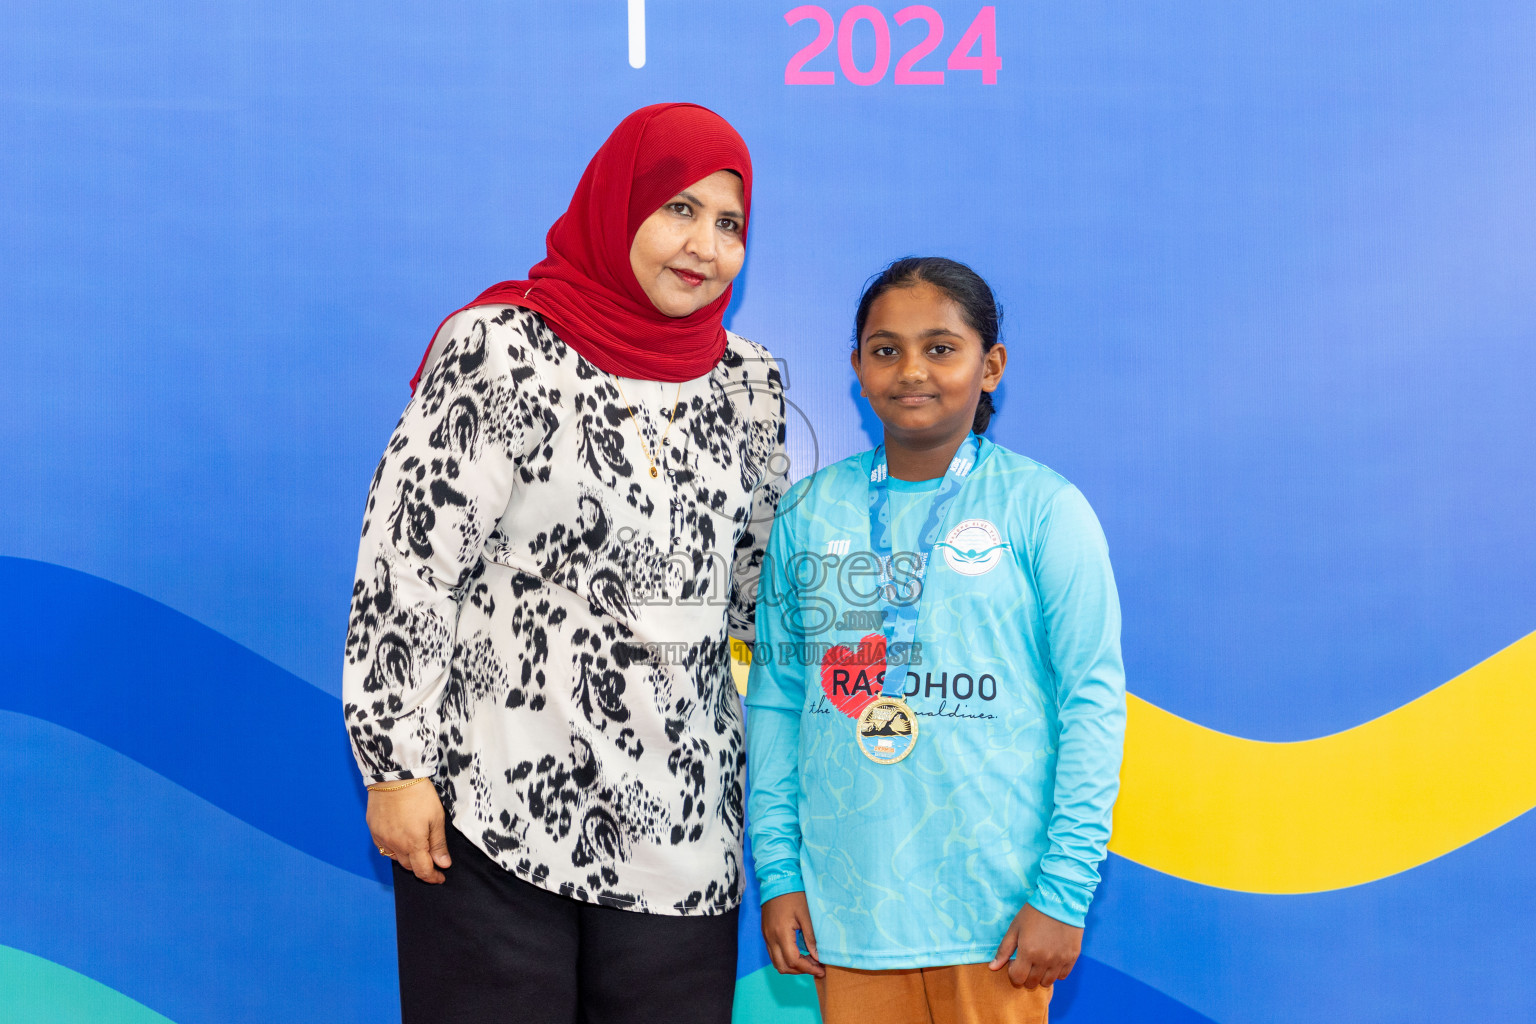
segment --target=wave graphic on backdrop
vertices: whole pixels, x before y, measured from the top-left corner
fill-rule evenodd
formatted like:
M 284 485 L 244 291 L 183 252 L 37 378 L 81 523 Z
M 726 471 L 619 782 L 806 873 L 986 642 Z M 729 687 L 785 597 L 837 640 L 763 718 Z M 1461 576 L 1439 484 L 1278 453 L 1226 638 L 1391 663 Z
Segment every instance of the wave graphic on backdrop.
M 24 989 L 39 1011 L 28 1021 L 50 1022 L 85 994 L 103 1006 L 137 1004 L 147 1020 L 162 1014 L 179 1023 L 386 1019 L 394 1013 L 392 902 L 362 822 L 363 797 L 343 734 L 339 701 L 174 609 L 104 580 L 48 563 L 0 557 L 0 658 L 13 669 L 0 694 L 0 749 L 26 751 L 24 759 L 0 759 L 0 816 L 28 823 L 18 854 L 33 868 L 14 881 L 0 909 L 0 944 L 16 949 L 12 971 L 0 973 L 0 1006 Z M 1208 1024 L 1210 1019 L 1135 978 L 1086 956 L 1057 993 L 1055 1019 L 1066 1023 L 1131 1019 L 1166 1024 Z M 766 965 L 754 890 L 742 911 L 738 1022 L 817 1020 L 807 979 L 780 978 Z
M 1283 894 L 1319 892 L 1367 883 L 1424 864 L 1493 831 L 1536 806 L 1536 760 L 1528 752 L 1529 737 L 1536 735 L 1536 632 L 1428 693 L 1374 720 L 1330 736 L 1289 743 L 1258 741 L 1225 734 L 1188 721 L 1129 693 L 1125 758 L 1109 850 L 1143 865 L 1187 881 L 1245 892 Z M 733 672 L 743 694 L 751 651 L 733 640 Z
M 10 873 L 0 908 L 0 942 L 83 975 L 180 1024 L 264 1024 L 311 1021 L 333 1024 L 372 1024 L 398 1017 L 391 892 L 387 886 L 336 868 L 267 835 L 136 762 L 68 729 L 24 715 L 0 711 L 0 750 L 25 752 L 26 757 L 0 759 L 0 820 L 20 823 L 7 833 L 9 857 L 26 869 Z M 9 1011 L 20 998 L 54 1007 L 78 998 L 78 980 L 53 971 L 58 992 L 0 991 L 0 1021 L 25 1021 Z M 34 973 L 9 979 L 19 984 L 51 980 Z M 76 1018 L 109 1023 L 117 1017 Z
M 105 1024 L 171 1024 L 168 1019 L 114 990 L 67 968 L 23 951 L 0 945 L 0 995 L 4 1000 L 9 1020 L 15 1024 L 78 1024 L 83 1021 Z
M 1116 806 L 1111 850 L 1141 864 L 1189 881 L 1247 892 L 1289 894 L 1325 891 L 1373 881 L 1424 864 L 1487 834 L 1536 806 L 1536 761 L 1529 749 L 1536 732 L 1536 636 L 1535 632 L 1423 696 L 1383 716 L 1331 736 L 1291 743 L 1260 742 L 1223 734 L 1178 717 L 1134 696 L 1130 697 L 1122 791 Z
M 0 557 L 0 657 L 13 681 L 0 690 L 0 707 L 62 725 L 124 754 L 278 840 L 361 877 L 382 882 L 390 877 L 362 825 L 366 797 L 345 736 L 339 701 L 214 630 L 148 597 L 93 576 L 43 562 Z

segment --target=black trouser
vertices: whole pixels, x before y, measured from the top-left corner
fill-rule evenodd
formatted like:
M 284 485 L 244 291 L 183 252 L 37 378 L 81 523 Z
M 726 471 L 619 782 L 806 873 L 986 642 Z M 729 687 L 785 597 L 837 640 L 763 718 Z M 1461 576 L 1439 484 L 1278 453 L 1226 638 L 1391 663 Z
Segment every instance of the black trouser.
M 402 1014 L 405 1024 L 564 1024 L 729 1024 L 735 983 L 737 913 L 685 917 L 631 912 L 579 902 L 526 883 L 495 863 L 450 825 L 447 842 L 452 862 L 441 885 L 424 884 L 396 864 L 394 875 Z

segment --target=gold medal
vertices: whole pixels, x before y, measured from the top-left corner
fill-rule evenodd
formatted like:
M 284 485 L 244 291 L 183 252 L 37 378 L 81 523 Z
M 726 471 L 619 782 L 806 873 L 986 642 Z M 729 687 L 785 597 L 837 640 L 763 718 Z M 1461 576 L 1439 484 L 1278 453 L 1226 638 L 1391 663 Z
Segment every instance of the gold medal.
M 878 764 L 894 764 L 904 759 L 914 749 L 918 735 L 918 721 L 912 710 L 902 699 L 895 697 L 880 697 L 865 707 L 856 720 L 856 740 L 862 752 Z

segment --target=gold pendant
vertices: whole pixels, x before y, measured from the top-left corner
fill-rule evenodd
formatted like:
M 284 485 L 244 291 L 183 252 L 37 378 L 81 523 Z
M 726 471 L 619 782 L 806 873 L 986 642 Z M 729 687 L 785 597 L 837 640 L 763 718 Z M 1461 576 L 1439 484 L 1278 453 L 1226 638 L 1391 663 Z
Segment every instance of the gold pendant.
M 895 764 L 910 754 L 918 739 L 918 721 L 911 708 L 900 698 L 881 697 L 865 707 L 856 722 L 855 735 L 860 750 L 874 762 L 885 765 Z
M 651 466 L 649 471 L 652 478 L 656 478 L 658 475 L 658 471 L 655 465 Z

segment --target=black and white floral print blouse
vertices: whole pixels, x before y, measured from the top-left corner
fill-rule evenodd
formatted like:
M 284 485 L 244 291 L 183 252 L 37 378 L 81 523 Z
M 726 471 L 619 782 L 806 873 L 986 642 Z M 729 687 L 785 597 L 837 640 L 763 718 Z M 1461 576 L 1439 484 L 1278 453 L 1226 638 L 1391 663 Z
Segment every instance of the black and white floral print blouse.
M 431 365 L 392 435 L 367 499 L 346 647 L 343 707 L 356 759 L 369 783 L 431 775 L 454 825 L 500 865 L 527 881 L 570 898 L 638 911 L 676 915 L 725 913 L 740 899 L 744 754 L 739 699 L 730 674 L 729 636 L 751 642 L 757 576 L 783 481 L 784 404 L 779 372 L 764 347 L 731 334 L 724 357 L 708 375 L 680 384 L 613 379 L 567 346 L 538 314 L 513 306 L 481 306 L 459 313 L 439 331 Z M 652 477 L 645 447 L 654 453 L 658 474 Z

